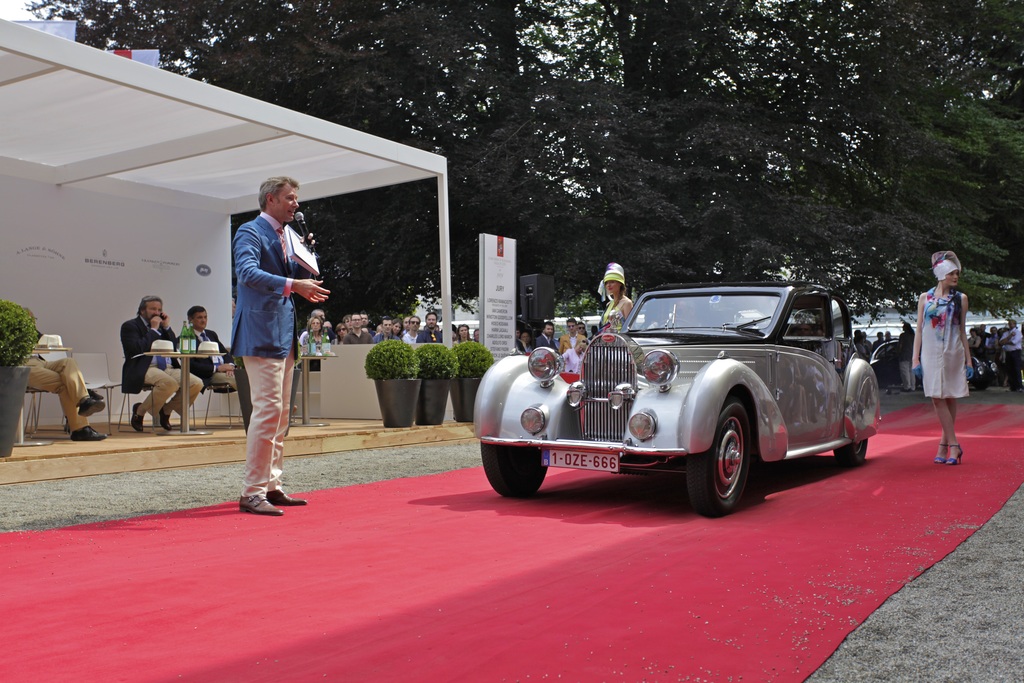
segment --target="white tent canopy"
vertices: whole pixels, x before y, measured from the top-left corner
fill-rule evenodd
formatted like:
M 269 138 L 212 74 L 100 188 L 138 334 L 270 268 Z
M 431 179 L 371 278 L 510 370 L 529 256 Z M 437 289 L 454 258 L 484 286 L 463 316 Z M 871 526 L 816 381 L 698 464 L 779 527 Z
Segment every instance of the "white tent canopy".
M 272 175 L 291 175 L 301 182 L 300 199 L 307 200 L 430 178 L 438 182 L 441 281 L 445 320 L 451 320 L 446 158 L 382 139 L 8 22 L 0 19 L 0 174 L 58 187 L 69 187 L 129 200 L 229 215 L 255 209 L 259 182 Z

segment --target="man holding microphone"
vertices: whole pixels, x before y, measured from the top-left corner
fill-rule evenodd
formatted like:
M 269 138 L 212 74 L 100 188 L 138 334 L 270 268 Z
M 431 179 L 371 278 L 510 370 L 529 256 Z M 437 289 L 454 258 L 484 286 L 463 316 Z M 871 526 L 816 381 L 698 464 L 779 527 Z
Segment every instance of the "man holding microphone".
M 232 354 L 243 359 L 251 387 L 253 410 L 247 435 L 245 476 L 240 505 L 240 511 L 261 515 L 281 516 L 285 513 L 280 507 L 306 505 L 307 501 L 287 496 L 282 487 L 284 438 L 289 425 L 290 393 L 296 352 L 295 311 L 290 295 L 295 293 L 314 303 L 325 302 L 330 292 L 307 271 L 289 260 L 286 252 L 284 231 L 287 224 L 293 221 L 298 208 L 298 181 L 282 176 L 264 180 L 259 191 L 260 216 L 238 228 L 233 241 L 233 255 L 237 280 L 237 301 L 232 334 Z M 303 236 L 308 246 L 312 244 L 312 234 Z

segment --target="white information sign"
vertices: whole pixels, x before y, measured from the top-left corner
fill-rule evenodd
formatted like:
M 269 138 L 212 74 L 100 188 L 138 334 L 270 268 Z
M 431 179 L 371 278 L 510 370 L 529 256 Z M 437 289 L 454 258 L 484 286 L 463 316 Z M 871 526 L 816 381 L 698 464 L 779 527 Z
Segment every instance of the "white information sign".
M 479 296 L 480 308 L 481 340 L 498 359 L 513 353 L 515 348 L 516 280 L 516 243 L 514 239 L 488 234 L 479 234 L 480 262 L 480 292 Z

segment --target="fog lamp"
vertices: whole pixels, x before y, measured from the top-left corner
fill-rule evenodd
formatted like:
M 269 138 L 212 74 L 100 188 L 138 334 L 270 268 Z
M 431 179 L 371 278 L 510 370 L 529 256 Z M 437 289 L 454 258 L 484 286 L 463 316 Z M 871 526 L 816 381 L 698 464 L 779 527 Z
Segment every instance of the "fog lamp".
M 629 383 L 621 383 L 615 387 L 613 391 L 608 393 L 608 398 L 612 409 L 617 410 L 621 408 L 625 400 L 630 400 L 635 396 L 635 392 Z
M 585 385 L 580 380 L 572 383 L 567 391 L 567 400 L 570 406 L 574 408 L 578 407 L 586 395 Z
M 532 435 L 536 435 L 543 431 L 547 422 L 547 417 L 546 412 L 542 406 L 530 406 L 524 410 L 521 416 L 521 424 L 524 429 Z
M 656 417 L 652 412 L 646 411 L 639 411 L 632 416 L 629 421 L 628 426 L 630 433 L 640 441 L 647 441 L 653 436 L 657 428 L 657 421 Z

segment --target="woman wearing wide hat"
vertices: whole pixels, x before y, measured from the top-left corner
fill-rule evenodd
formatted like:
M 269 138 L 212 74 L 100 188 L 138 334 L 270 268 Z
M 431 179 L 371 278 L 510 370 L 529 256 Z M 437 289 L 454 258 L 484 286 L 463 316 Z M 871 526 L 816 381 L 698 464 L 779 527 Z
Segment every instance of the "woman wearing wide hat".
M 931 398 L 942 429 L 942 437 L 934 462 L 938 464 L 959 465 L 964 451 L 956 438 L 955 425 L 958 398 L 968 397 L 968 377 L 973 374 L 973 363 L 967 339 L 965 321 L 968 310 L 968 297 L 956 289 L 961 272 L 961 264 L 953 251 L 940 251 L 932 255 L 932 271 L 938 285 L 919 296 L 913 359 L 914 373 L 921 377 L 925 395 Z
M 608 298 L 609 302 L 601 320 L 602 328 L 610 325 L 616 332 L 620 329 L 623 321 L 630 313 L 633 303 L 626 295 L 626 283 L 623 267 L 617 263 L 608 263 L 606 271 L 598 290 L 603 300 Z

